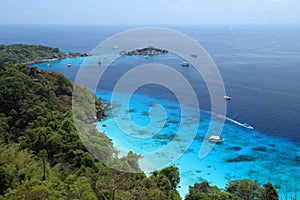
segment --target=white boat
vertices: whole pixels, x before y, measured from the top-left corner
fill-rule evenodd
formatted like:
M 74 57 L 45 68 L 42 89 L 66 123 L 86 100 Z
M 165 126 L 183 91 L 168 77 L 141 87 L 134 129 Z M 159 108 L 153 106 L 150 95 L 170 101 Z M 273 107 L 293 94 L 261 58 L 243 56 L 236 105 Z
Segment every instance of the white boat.
M 224 141 L 224 138 L 217 136 L 213 135 L 209 137 L 208 140 L 212 142 L 220 143 Z
M 255 128 L 249 124 L 245 123 L 241 124 L 243 125 L 243 127 L 253 130 Z
M 253 130 L 254 128 L 254 127 L 247 123 L 242 123 L 237 121 L 225 116 L 221 115 L 217 115 L 217 117 L 219 117 L 223 119 L 227 120 L 240 126 L 245 128 Z
M 181 63 L 181 66 L 186 67 L 190 66 L 189 65 L 189 63 L 185 61 Z
M 232 97 L 225 95 L 224 98 L 224 100 L 231 100 L 232 98 Z
M 73 65 L 70 63 L 68 63 L 68 67 L 71 67 Z

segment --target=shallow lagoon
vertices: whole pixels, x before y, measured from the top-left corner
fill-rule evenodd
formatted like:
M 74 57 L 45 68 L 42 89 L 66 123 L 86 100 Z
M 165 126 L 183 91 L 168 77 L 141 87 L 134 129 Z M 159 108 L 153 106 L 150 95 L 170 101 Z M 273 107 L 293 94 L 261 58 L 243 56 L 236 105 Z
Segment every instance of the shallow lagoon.
M 194 114 L 190 110 L 190 115 L 181 117 L 180 110 L 176 102 L 139 94 L 135 94 L 133 99 L 130 103 L 130 108 L 122 107 L 122 95 L 116 95 L 119 97 L 117 111 L 118 115 L 113 117 L 116 118 L 125 119 L 129 111 L 132 118 L 137 124 L 146 125 L 150 122 L 147 113 L 150 105 L 154 103 L 159 104 L 165 107 L 167 112 L 167 119 L 164 127 L 158 134 L 148 138 L 138 138 L 139 134 L 144 136 L 148 133 L 143 131 L 143 129 L 133 131 L 129 134 L 121 130 L 116 124 L 115 119 L 110 118 L 98 123 L 98 128 L 106 132 L 107 136 L 113 140 L 115 147 L 124 152 L 133 151 L 141 154 L 159 149 L 171 142 L 177 130 L 181 119 L 181 124 L 187 133 L 187 138 L 180 139 L 194 140 L 187 150 L 182 152 L 182 156 L 177 160 L 169 164 L 179 166 L 181 181 L 179 191 L 183 197 L 188 191 L 188 186 L 200 181 L 206 180 L 213 185 L 224 188 L 227 182 L 234 179 L 249 179 L 254 180 L 262 184 L 270 182 L 276 186 L 279 191 L 282 198 L 287 195 L 292 195 L 298 187 L 297 185 L 300 181 L 300 174 L 299 147 L 288 141 L 264 135 L 254 130 L 249 130 L 229 121 L 226 121 L 221 135 L 226 140 L 221 144 L 215 145 L 212 151 L 204 158 L 198 158 L 199 151 L 205 137 L 208 126 L 210 122 L 210 115 L 206 112 L 201 112 L 201 120 L 197 134 L 195 138 L 188 138 L 190 127 L 199 125 L 193 123 L 198 121 L 193 118 Z M 106 93 L 96 93 L 109 103 L 111 95 Z M 170 155 L 167 153 L 162 154 L 160 159 L 168 159 Z M 180 151 L 180 149 L 174 149 L 174 151 Z M 124 124 L 129 121 L 123 120 Z M 298 196 L 300 194 L 298 189 Z

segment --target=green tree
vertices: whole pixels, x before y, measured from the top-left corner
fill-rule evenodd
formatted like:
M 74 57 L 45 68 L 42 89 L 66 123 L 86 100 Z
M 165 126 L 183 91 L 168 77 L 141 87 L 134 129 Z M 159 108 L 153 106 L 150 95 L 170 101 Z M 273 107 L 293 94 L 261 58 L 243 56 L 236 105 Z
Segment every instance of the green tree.
M 32 180 L 26 180 L 15 189 L 9 190 L 10 191 L 6 194 L 5 194 L 4 198 L 10 200 L 22 199 L 35 200 L 47 199 L 51 200 L 62 199 L 66 199 L 65 196 L 67 189 L 66 185 L 60 181 L 56 180 L 50 180 L 42 181 L 34 179 Z
M 276 190 L 272 184 L 271 183 L 267 183 L 263 185 L 263 199 L 268 200 L 278 200 L 278 194 Z
M 78 177 L 70 175 L 72 176 L 65 181 L 68 182 L 69 187 L 68 198 L 71 199 L 93 200 L 97 200 L 97 197 L 93 191 L 91 186 L 90 181 L 87 177 Z
M 214 186 L 210 186 L 208 182 L 205 181 L 200 183 L 195 183 L 194 186 L 190 186 L 188 195 L 185 198 L 185 200 L 201 200 L 199 199 L 208 200 L 222 200 L 237 199 L 234 195 L 226 192 L 221 191 L 218 187 Z
M 160 173 L 166 176 L 171 183 L 172 187 L 172 189 L 176 189 L 180 181 L 179 171 L 178 167 L 173 166 L 169 166 L 171 167 L 168 167 L 162 170 L 161 171 Z
M 259 184 L 253 181 L 246 179 L 242 180 L 235 180 L 231 181 L 227 184 L 226 191 L 232 194 L 233 194 L 239 198 L 246 200 L 261 199 L 262 195 L 262 190 L 259 185 Z
M 101 192 L 103 196 L 107 196 L 105 197 L 112 199 L 110 200 L 115 200 L 118 195 L 117 192 L 124 189 L 128 189 L 126 183 L 129 182 L 131 175 L 130 173 L 122 172 L 109 168 L 105 167 L 99 172 L 98 177 L 99 177 L 96 184 L 97 189 Z
M 14 184 L 15 176 L 13 175 L 7 171 L 2 167 L 0 167 L 0 195 L 3 195 L 8 188 L 14 187 Z
M 46 180 L 47 165 L 47 161 L 48 155 L 46 150 L 44 149 L 42 150 L 38 153 L 37 158 L 42 161 L 43 173 L 42 180 Z

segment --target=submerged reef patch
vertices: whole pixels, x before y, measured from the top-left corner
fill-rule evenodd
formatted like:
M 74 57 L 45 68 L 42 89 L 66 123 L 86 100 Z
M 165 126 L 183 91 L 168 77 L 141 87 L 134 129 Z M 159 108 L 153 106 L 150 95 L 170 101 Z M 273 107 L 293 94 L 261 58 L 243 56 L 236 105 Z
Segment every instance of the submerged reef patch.
M 266 147 L 256 147 L 252 148 L 252 150 L 257 151 L 263 152 L 267 152 L 267 151 Z
M 257 160 L 253 157 L 248 155 L 240 155 L 235 158 L 231 159 L 227 159 L 227 162 L 248 162 Z
M 227 148 L 227 150 L 240 151 L 242 148 L 238 146 L 235 146 Z

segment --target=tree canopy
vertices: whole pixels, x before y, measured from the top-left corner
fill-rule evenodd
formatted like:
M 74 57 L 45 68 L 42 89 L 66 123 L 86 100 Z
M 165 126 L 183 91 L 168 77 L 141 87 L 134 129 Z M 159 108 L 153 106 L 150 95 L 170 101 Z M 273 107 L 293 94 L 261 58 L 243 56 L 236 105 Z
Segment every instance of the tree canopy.
M 47 72 L 36 68 L 23 65 L 15 65 L 8 63 L 0 63 L 0 152 L 0 177 L 1 181 L 0 188 L 0 198 L 9 199 L 181 199 L 176 189 L 179 180 L 178 169 L 173 167 L 165 169 L 156 176 L 147 177 L 142 173 L 128 173 L 114 170 L 99 162 L 89 153 L 78 136 L 80 132 L 75 125 L 71 110 L 73 82 L 56 72 Z M 127 156 L 120 158 L 113 156 L 118 153 L 113 147 L 112 141 L 96 129 L 94 123 L 83 125 L 90 133 L 85 137 L 92 137 L 93 148 L 102 158 L 124 167 L 128 170 L 139 168 L 137 163 L 139 156 L 130 151 Z M 78 86 L 91 98 L 96 98 L 88 89 L 82 86 Z M 88 111 L 83 111 L 83 120 L 90 118 Z M 102 103 L 100 99 L 94 99 L 96 104 Z
M 62 58 L 66 56 L 66 54 L 62 52 L 57 48 L 50 47 L 48 46 L 36 45 L 14 44 L 10 45 L 0 45 L 0 62 L 11 62 L 15 64 L 18 63 L 28 63 L 41 61 L 45 59 L 47 59 Z

